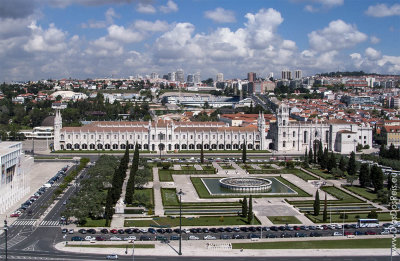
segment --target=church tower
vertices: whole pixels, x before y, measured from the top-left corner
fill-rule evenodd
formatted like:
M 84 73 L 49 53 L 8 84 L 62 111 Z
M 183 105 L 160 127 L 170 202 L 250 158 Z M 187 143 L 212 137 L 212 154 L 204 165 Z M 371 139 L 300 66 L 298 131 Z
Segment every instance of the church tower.
M 258 130 L 260 134 L 260 148 L 261 150 L 265 150 L 267 149 L 266 146 L 266 126 L 264 114 L 263 112 L 259 112 L 259 116 L 257 122 L 257 124 Z
M 276 112 L 276 120 L 274 138 L 273 137 L 274 145 L 274 149 L 278 151 L 286 151 L 290 149 L 289 146 L 289 106 L 285 103 L 281 103 L 278 108 Z
M 56 113 L 54 121 L 54 150 L 59 150 L 61 149 L 60 142 L 60 138 L 62 126 L 62 121 L 61 110 L 58 108 L 56 108 Z
M 283 126 L 288 126 L 289 122 L 289 107 L 287 104 L 283 103 L 281 103 L 277 111 L 276 118 L 278 126 L 282 127 Z

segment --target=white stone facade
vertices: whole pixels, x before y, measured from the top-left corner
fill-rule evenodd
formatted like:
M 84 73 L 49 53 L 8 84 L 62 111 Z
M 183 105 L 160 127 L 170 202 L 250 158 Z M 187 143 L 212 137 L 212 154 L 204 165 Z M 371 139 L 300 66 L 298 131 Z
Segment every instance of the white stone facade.
M 178 122 L 161 120 L 152 122 L 129 122 L 125 121 L 115 122 L 96 122 L 80 127 L 66 127 L 62 128 L 60 113 L 56 113 L 54 132 L 54 146 L 55 150 L 124 150 L 127 143 L 131 150 L 134 148 L 134 144 L 139 144 L 142 150 L 151 151 L 200 150 L 202 145 L 204 150 L 236 150 L 244 144 L 246 144 L 248 149 L 263 150 L 267 149 L 265 119 L 260 113 L 257 126 L 235 127 L 230 127 L 222 122 Z
M 11 206 L 17 202 L 29 192 L 28 174 L 32 164 L 33 164 L 33 157 L 25 157 L 22 153 L 22 142 L 0 142 L 0 167 L 1 165 L 0 174 L 0 214 L 4 214 Z
M 289 120 L 290 107 L 283 103 L 279 107 L 276 114 L 277 119 L 276 123 L 271 123 L 269 137 L 273 140 L 269 147 L 270 148 L 278 151 L 297 152 L 305 152 L 305 150 L 312 148 L 315 141 L 322 141 L 323 147 L 327 147 L 329 151 L 333 151 L 343 154 L 348 154 L 356 150 L 357 144 L 368 145 L 372 148 L 372 127 L 363 125 L 336 120 L 325 123 L 295 122 Z

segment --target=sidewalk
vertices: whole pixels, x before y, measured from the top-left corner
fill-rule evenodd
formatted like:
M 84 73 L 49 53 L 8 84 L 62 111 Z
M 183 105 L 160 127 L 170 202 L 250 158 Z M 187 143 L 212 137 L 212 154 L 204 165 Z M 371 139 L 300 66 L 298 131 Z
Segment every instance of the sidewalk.
M 163 206 L 161 194 L 161 184 L 159 180 L 158 168 L 156 167 L 155 167 L 152 169 L 153 173 L 153 180 L 154 200 L 154 214 L 157 216 L 162 216 L 164 215 L 164 211 Z

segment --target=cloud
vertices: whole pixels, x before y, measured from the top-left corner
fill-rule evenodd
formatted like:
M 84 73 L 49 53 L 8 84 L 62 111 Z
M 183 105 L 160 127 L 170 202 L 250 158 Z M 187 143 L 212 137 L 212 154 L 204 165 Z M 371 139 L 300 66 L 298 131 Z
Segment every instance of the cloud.
M 165 6 L 161 6 L 160 5 L 159 10 L 164 13 L 176 12 L 178 11 L 178 7 L 176 3 L 171 0 L 168 0 L 167 4 Z
M 313 31 L 308 35 L 309 41 L 311 48 L 317 51 L 321 51 L 336 50 L 352 47 L 366 40 L 367 40 L 367 35 L 363 33 L 358 31 L 355 25 L 348 24 L 343 21 L 339 19 L 329 23 L 329 26 L 321 30 Z
M 372 44 L 376 44 L 380 42 L 381 41 L 380 38 L 379 38 L 375 36 L 370 36 L 370 41 Z
M 60 52 L 65 50 L 67 46 L 65 41 L 66 39 L 66 33 L 56 28 L 54 24 L 50 24 L 48 30 L 43 30 L 39 25 L 38 27 L 34 21 L 29 27 L 32 33 L 30 38 L 24 46 L 24 50 L 28 52 Z
M 141 13 L 152 14 L 156 13 L 156 10 L 154 6 L 150 4 L 140 3 L 139 3 L 136 8 L 136 11 Z
M 374 60 L 376 60 L 380 58 L 381 57 L 381 53 L 378 51 L 370 47 L 369 47 L 365 50 L 365 54 L 369 59 Z
M 105 20 L 101 21 L 95 21 L 91 20 L 87 23 L 84 23 L 80 26 L 82 26 L 82 28 L 104 28 L 108 26 L 109 25 L 114 23 L 114 18 L 119 18 L 119 14 L 118 16 L 113 8 L 108 8 L 105 14 Z
M 335 7 L 340 6 L 344 4 L 344 0 L 304 0 L 304 2 L 310 2 L 313 4 L 307 4 L 304 8 L 305 11 L 314 13 L 323 10 L 327 10 Z
M 120 41 L 126 43 L 130 43 L 139 42 L 143 40 L 143 34 L 134 31 L 123 26 L 113 25 L 112 25 L 108 27 L 108 34 L 109 38 L 115 40 Z
M 77 5 L 94 6 L 104 5 L 113 4 L 128 4 L 136 0 L 43 0 L 43 2 L 45 2 L 55 7 L 64 8 L 70 5 L 77 4 Z
M 34 13 L 35 7 L 35 1 L 31 0 L 30 1 L 22 0 L 1 0 L 0 9 L 0 18 L 10 18 L 14 19 L 19 18 L 24 18 Z
M 214 21 L 214 22 L 221 23 L 232 23 L 236 21 L 235 15 L 233 11 L 224 9 L 219 7 L 214 10 L 210 10 L 205 12 L 204 15 L 205 17 Z
M 137 29 L 141 31 L 160 32 L 168 30 L 169 26 L 167 22 L 158 20 L 154 21 L 154 22 L 142 20 L 136 20 L 134 23 L 134 27 Z
M 369 6 L 365 13 L 366 14 L 370 16 L 377 17 L 397 16 L 399 16 L 400 14 L 400 4 L 393 4 L 392 6 L 388 6 L 385 4 L 376 4 L 378 5 L 370 6 Z

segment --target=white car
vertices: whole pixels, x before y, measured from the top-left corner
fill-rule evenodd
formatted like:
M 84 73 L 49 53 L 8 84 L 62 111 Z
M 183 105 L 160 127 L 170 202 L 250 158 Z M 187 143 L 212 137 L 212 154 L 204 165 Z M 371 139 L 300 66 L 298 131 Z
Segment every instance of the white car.
M 189 236 L 188 240 L 189 239 L 190 240 L 199 240 L 199 237 L 193 235 Z
M 335 232 L 334 231 L 333 236 L 343 236 L 343 234 L 339 232 Z
M 140 228 L 140 232 L 143 233 L 147 233 L 147 229 L 142 228 L 141 230 Z
M 106 258 L 108 260 L 118 260 L 118 255 L 116 254 L 110 254 L 112 255 L 107 255 Z
M 90 236 L 86 236 L 85 239 L 85 241 L 90 241 L 95 240 L 95 237 Z
M 129 236 L 123 239 L 127 241 L 133 240 L 136 240 L 136 236 Z
M 123 240 L 119 237 L 115 236 L 112 237 L 108 240 L 113 241 L 119 241 Z
M 188 229 L 182 229 L 182 233 L 186 233 L 186 234 L 190 233 L 190 230 Z
M 318 230 L 323 230 L 324 229 L 321 225 L 317 225 L 316 228 Z
M 68 233 L 71 234 L 75 233 L 74 232 L 74 229 L 69 229 Z
M 204 240 L 216 240 L 216 237 L 211 235 L 206 235 L 205 237 L 204 235 Z

